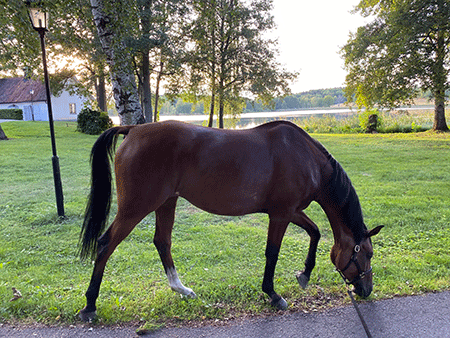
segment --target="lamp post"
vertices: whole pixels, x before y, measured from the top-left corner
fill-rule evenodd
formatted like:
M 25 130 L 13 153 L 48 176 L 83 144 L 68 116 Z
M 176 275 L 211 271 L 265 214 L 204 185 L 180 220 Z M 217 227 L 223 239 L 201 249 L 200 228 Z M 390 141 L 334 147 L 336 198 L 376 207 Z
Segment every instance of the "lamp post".
M 57 155 L 55 138 L 53 117 L 52 110 L 50 89 L 47 69 L 45 45 L 44 37 L 48 26 L 48 13 L 44 11 L 40 8 L 34 5 L 32 5 L 30 1 L 27 1 L 29 15 L 33 28 L 39 33 L 41 45 L 43 65 L 48 111 L 51 141 L 53 154 L 52 159 L 54 182 L 58 216 L 64 217 L 64 202 L 60 171 L 59 160 Z

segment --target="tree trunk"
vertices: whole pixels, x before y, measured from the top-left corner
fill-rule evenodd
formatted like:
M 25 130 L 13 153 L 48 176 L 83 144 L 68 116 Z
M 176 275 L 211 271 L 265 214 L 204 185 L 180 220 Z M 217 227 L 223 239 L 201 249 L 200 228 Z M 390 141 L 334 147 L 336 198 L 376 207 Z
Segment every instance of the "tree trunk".
M 159 101 L 159 90 L 163 74 L 164 68 L 164 63 L 162 59 L 162 55 L 161 54 L 160 67 L 159 72 L 157 76 L 156 82 L 155 95 L 155 104 L 154 108 L 155 114 L 155 120 L 153 121 L 157 122 L 159 119 L 158 107 Z
M 143 123 L 145 122 L 141 107 L 139 101 L 133 69 L 132 59 L 132 55 L 126 50 L 125 46 L 118 33 L 121 29 L 121 27 L 117 12 L 113 9 L 108 13 L 105 8 L 104 0 L 90 0 L 94 21 L 98 31 L 98 35 L 110 69 L 112 85 L 116 108 L 120 118 L 121 125 L 131 125 Z
M 214 113 L 215 105 L 215 93 L 213 89 L 211 96 L 210 111 L 209 116 L 208 127 L 212 128 L 213 126 Z
M 224 82 L 225 82 L 223 77 L 224 71 L 225 66 L 222 58 L 220 73 L 219 77 L 218 90 L 219 99 L 218 97 L 219 104 L 218 121 L 218 127 L 221 129 L 225 128 L 224 127 L 224 114 L 225 94 L 225 87 Z
M 211 65 L 211 99 L 209 117 L 208 127 L 212 128 L 213 127 L 214 119 L 215 101 L 216 93 L 216 32 L 214 23 L 214 19 L 211 28 L 211 48 L 212 52 L 211 54 L 212 58 Z M 214 3 L 211 4 L 214 6 Z
M 97 103 L 100 110 L 100 111 L 107 112 L 106 94 L 105 75 L 103 72 L 98 76 L 97 81 L 98 79 L 97 88 Z
M 149 52 L 145 51 L 143 54 L 142 67 L 142 71 L 143 101 L 142 99 L 143 105 L 143 109 L 145 118 L 145 122 L 154 122 L 153 116 L 151 98 L 150 75 L 150 67 Z
M 0 140 L 8 140 L 8 139 L 1 126 L 0 124 Z
M 219 101 L 219 114 L 218 118 L 219 128 L 222 129 L 224 128 L 224 103 L 223 98 L 220 98 Z
M 442 29 L 438 31 L 436 55 L 436 65 L 434 71 L 434 83 L 435 91 L 434 95 L 435 101 L 435 110 L 433 128 L 434 131 L 449 131 L 448 127 L 446 123 L 445 112 L 445 84 L 447 80 L 447 72 L 444 65 L 445 63 L 445 58 L 446 54 L 445 49 L 445 39 L 443 30 Z
M 436 97 L 435 100 L 435 110 L 434 117 L 433 130 L 436 131 L 447 131 L 449 130 L 446 122 L 445 111 L 445 98 L 441 97 L 440 98 Z
M 218 123 L 218 127 L 221 129 L 225 128 L 224 127 L 224 92 L 223 83 L 219 83 L 219 106 Z

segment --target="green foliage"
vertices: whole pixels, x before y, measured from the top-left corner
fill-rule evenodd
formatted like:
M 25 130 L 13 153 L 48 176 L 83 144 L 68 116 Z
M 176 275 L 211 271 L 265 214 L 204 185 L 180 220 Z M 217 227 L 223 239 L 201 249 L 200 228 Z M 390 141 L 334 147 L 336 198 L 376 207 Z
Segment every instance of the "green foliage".
M 446 1 L 433 1 L 427 0 L 413 1 L 405 0 L 390 2 L 380 0 L 374 1 L 368 1 L 362 0 L 355 10 L 365 15 L 374 15 L 373 21 L 359 28 L 356 33 L 352 35 L 341 51 L 344 58 L 347 71 L 345 92 L 349 101 L 354 99 L 358 107 L 372 108 L 375 104 L 391 108 L 406 104 L 412 104 L 420 89 L 425 91 L 429 90 L 434 98 L 436 107 L 442 107 L 436 115 L 434 128 L 438 130 L 448 130 L 445 122 L 443 106 L 446 98 L 445 93 L 450 86 L 448 78 L 450 62 L 450 56 L 448 49 L 450 34 L 448 23 L 450 19 L 450 3 Z
M 193 15 L 194 19 L 189 30 L 189 36 L 193 45 L 193 50 L 188 59 L 189 66 L 191 70 L 188 75 L 189 91 L 200 97 L 209 97 L 210 111 L 217 111 L 219 127 L 223 127 L 223 115 L 228 114 L 232 115 L 240 113 L 240 108 L 244 103 L 241 96 L 244 92 L 249 92 L 255 95 L 264 103 L 270 102 L 275 97 L 289 93 L 288 82 L 296 78 L 298 73 L 285 71 L 276 60 L 275 42 L 264 37 L 274 26 L 273 17 L 270 13 L 272 6 L 271 0 L 266 0 L 254 2 L 239 2 L 227 0 L 194 0 L 193 5 Z M 228 111 L 224 110 L 228 105 Z
M 78 114 L 77 121 L 77 130 L 83 133 L 91 135 L 96 135 L 101 133 L 109 128 L 111 128 L 113 125 L 112 121 L 107 114 L 107 113 L 89 109 L 90 108 L 85 108 Z
M 19 120 L 23 120 L 23 113 L 21 109 L 0 109 L 0 119 L 6 119 Z
M 381 112 L 377 109 L 368 109 L 363 111 L 358 114 L 360 123 L 360 126 L 364 132 L 371 132 L 378 131 L 382 124 L 382 117 Z M 374 122 L 370 119 L 375 116 L 375 122 Z

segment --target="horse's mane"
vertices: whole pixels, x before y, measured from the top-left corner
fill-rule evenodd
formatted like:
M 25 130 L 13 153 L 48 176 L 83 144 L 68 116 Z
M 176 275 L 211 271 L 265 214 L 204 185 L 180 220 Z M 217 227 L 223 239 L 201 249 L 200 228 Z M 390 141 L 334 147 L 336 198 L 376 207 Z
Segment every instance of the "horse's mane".
M 341 214 L 346 225 L 351 231 L 357 244 L 364 239 L 367 229 L 364 223 L 363 218 L 362 211 L 359 199 L 355 189 L 352 184 L 350 179 L 343 168 L 335 158 L 318 142 L 318 147 L 326 156 L 333 170 L 332 176 L 329 181 L 327 191 L 330 196 L 331 202 L 341 208 Z
M 288 121 L 274 121 L 256 128 L 268 128 L 282 124 L 291 126 L 295 128 L 314 144 L 317 149 L 325 155 L 333 170 L 332 175 L 327 185 L 326 190 L 327 198 L 330 198 L 331 203 L 339 207 L 344 223 L 351 231 L 354 237 L 356 243 L 361 242 L 366 234 L 367 229 L 364 223 L 361 206 L 356 191 L 353 186 L 350 179 L 343 168 L 333 156 L 328 151 L 322 144 L 313 138 L 300 127 Z

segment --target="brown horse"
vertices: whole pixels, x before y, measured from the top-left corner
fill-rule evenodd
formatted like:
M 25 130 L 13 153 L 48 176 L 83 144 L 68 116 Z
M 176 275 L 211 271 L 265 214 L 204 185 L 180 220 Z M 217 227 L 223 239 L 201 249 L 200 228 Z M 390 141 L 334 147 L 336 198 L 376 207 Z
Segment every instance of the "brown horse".
M 203 210 L 217 214 L 234 216 L 260 212 L 269 214 L 269 225 L 266 252 L 266 261 L 262 289 L 270 297 L 272 305 L 280 309 L 287 309 L 287 302 L 274 291 L 273 278 L 280 248 L 288 224 L 292 222 L 306 230 L 310 237 L 310 244 L 304 271 L 296 276 L 300 285 L 306 287 L 315 264 L 316 252 L 320 235 L 318 227 L 302 212 L 313 201 L 317 201 L 325 211 L 331 224 L 335 241 L 331 251 L 331 260 L 347 281 L 355 286 L 355 292 L 365 298 L 372 292 L 372 277 L 370 261 L 373 253 L 370 237 L 378 233 L 381 225 L 369 232 L 364 223 L 360 204 L 356 192 L 344 170 L 322 145 L 294 124 L 282 121 L 268 123 L 252 129 L 238 131 L 213 129 L 172 121 L 158 123 L 111 128 L 102 134 L 94 144 L 91 155 L 92 169 L 92 187 L 80 238 L 82 259 L 91 256 L 96 261 L 89 287 L 86 293 L 87 305 L 80 313 L 81 319 L 88 321 L 95 317 L 97 298 L 107 260 L 118 245 L 147 214 L 156 211 L 156 228 L 154 241 L 172 289 L 186 296 L 195 297 L 195 293 L 180 282 L 171 256 L 171 236 L 177 199 L 181 196 Z M 111 174 L 110 163 L 119 134 L 127 135 L 115 154 L 115 169 L 118 209 L 115 219 L 103 235 L 111 199 Z

